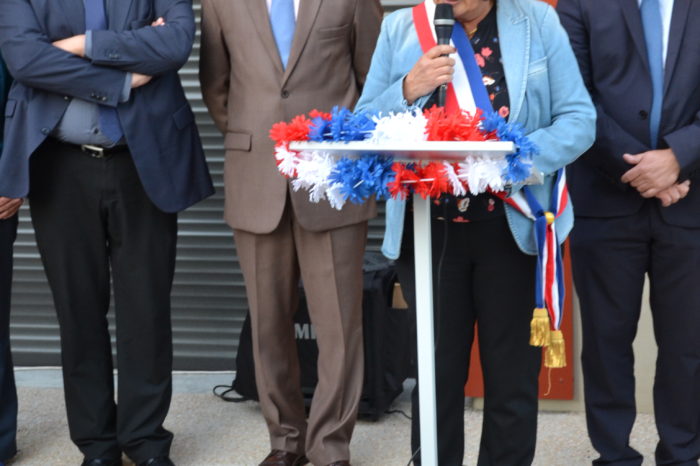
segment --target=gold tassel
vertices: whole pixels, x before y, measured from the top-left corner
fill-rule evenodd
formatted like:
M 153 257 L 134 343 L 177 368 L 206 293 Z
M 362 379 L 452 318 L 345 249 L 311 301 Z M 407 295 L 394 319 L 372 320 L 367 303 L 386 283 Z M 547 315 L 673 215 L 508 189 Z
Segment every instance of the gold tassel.
M 551 338 L 545 352 L 545 367 L 550 368 L 562 368 L 566 366 L 566 354 L 564 336 L 560 329 L 551 332 Z
M 549 317 L 546 308 L 535 308 L 531 322 L 531 326 L 530 345 L 538 347 L 548 346 L 550 339 L 550 333 Z

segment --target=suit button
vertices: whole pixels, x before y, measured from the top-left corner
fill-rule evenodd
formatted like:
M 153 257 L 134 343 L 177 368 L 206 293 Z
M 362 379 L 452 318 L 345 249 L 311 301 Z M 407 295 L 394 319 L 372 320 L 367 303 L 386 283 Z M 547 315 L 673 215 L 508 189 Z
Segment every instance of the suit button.
M 98 97 L 97 96 L 94 92 L 90 94 L 90 97 L 94 99 Z
M 49 128 L 42 128 L 41 131 L 42 134 L 47 135 L 48 135 L 50 131 Z
M 290 93 L 286 90 L 282 90 L 281 95 L 281 97 L 285 99 L 289 97 Z
M 70 99 L 69 96 L 65 96 L 62 98 L 66 101 L 68 101 Z
M 639 116 L 642 120 L 646 120 L 648 117 L 648 112 L 644 110 L 640 110 L 639 112 Z
M 107 101 L 107 97 L 103 96 L 99 99 L 104 102 L 105 101 Z

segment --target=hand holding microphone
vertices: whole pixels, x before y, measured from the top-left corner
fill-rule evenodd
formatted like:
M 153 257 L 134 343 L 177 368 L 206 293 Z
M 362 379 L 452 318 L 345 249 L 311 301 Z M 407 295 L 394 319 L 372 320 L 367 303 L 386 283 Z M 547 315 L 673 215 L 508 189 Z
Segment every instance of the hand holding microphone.
M 438 99 L 442 96 L 442 104 L 438 104 L 444 107 L 444 97 L 446 93 L 447 83 L 451 82 L 454 71 L 455 60 L 449 57 L 449 54 L 455 53 L 456 49 L 449 44 L 454 22 L 452 7 L 447 4 L 440 4 L 436 5 L 435 21 L 436 33 L 438 45 L 430 50 L 421 57 L 404 79 L 403 88 L 404 97 L 409 104 L 413 104 L 420 97 L 432 93 L 436 88 L 441 87 Z

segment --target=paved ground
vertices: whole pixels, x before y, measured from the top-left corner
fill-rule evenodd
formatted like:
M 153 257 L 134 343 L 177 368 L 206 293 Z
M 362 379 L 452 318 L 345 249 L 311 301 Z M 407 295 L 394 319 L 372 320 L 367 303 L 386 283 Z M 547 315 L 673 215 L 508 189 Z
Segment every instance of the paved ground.
M 214 384 L 231 382 L 232 374 L 176 374 L 172 406 L 165 426 L 176 434 L 171 457 L 178 466 L 241 466 L 256 465 L 268 451 L 268 440 L 265 425 L 256 402 L 226 403 L 213 396 L 210 390 Z M 11 465 L 15 466 L 42 466 L 79 465 L 83 457 L 69 440 L 59 371 L 45 370 L 17 370 L 20 400 L 19 439 L 20 454 Z M 535 465 L 550 466 L 581 466 L 589 464 L 596 456 L 586 436 L 584 417 L 577 413 L 540 413 L 538 444 Z M 353 466 L 405 466 L 410 458 L 409 445 L 410 421 L 398 413 L 384 416 L 379 422 L 358 422 L 351 447 Z M 645 464 L 652 464 L 653 452 L 657 438 L 652 416 L 640 415 L 635 426 L 632 444 L 646 456 Z M 466 445 L 465 464 L 474 466 L 481 427 L 481 413 L 468 408 L 465 412 L 466 430 Z M 409 413 L 410 408 L 406 392 L 395 403 L 394 407 Z

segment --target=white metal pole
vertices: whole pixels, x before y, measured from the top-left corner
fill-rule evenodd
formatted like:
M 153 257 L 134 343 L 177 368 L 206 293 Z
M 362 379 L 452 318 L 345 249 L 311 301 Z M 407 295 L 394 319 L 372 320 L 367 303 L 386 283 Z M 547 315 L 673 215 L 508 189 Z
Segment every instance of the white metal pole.
M 421 453 L 421 458 L 423 466 L 437 466 L 437 433 L 434 344 L 432 257 L 430 203 L 430 199 L 423 199 L 418 195 L 413 195 L 414 210 L 414 241 L 416 300 L 417 346 L 419 383 L 419 398 Z

